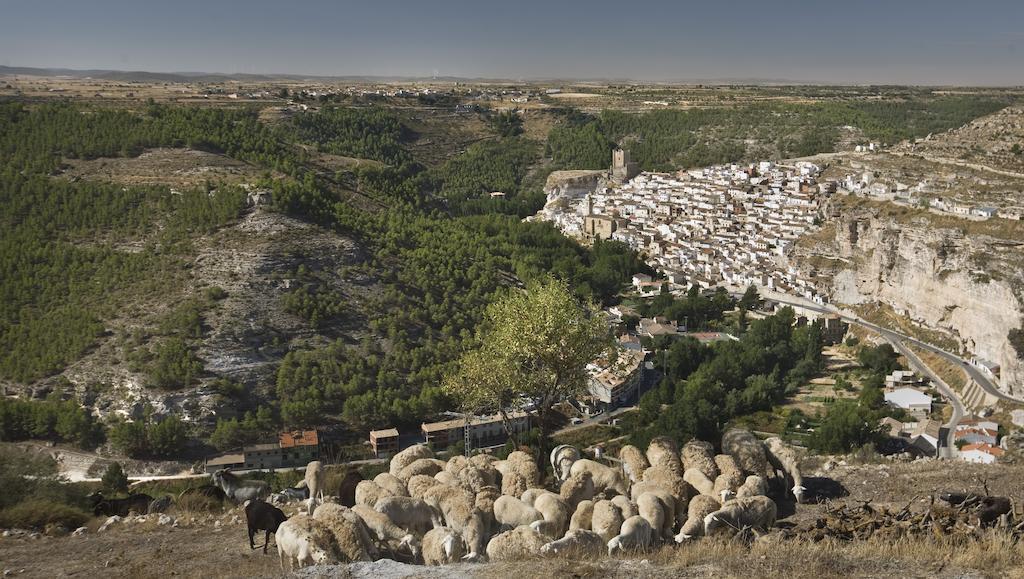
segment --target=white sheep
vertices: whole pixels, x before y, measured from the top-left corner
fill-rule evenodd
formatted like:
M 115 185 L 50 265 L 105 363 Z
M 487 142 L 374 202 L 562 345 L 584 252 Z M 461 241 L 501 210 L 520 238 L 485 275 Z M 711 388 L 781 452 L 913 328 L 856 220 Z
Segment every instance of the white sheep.
M 330 531 L 325 525 L 304 514 L 300 514 L 281 523 L 275 534 L 275 540 L 277 547 L 282 571 L 286 571 L 285 561 L 288 561 L 287 570 L 309 565 L 330 563 L 337 559 L 333 549 Z
M 342 562 L 372 561 L 377 553 L 371 534 L 364 520 L 353 511 L 343 506 L 333 503 L 324 503 L 316 508 L 312 518 L 328 528 L 334 540 L 333 545 Z
M 489 486 L 481 489 L 475 496 L 474 507 L 481 515 L 484 525 L 484 533 L 489 536 L 497 530 L 497 523 L 494 516 L 494 503 L 501 495 L 500 490 L 493 486 Z
M 745 498 L 757 496 L 763 496 L 767 495 L 767 485 L 763 477 L 756 475 L 750 475 L 745 480 L 743 484 L 739 487 L 735 493 L 735 498 Z
M 497 472 L 492 469 L 483 469 L 469 464 L 468 466 L 459 471 L 456 477 L 461 487 L 475 494 L 485 487 L 495 485 Z
M 387 516 L 393 523 L 409 532 L 416 534 L 422 534 L 434 527 L 440 516 L 432 507 L 423 500 L 409 497 L 385 497 L 378 501 L 373 509 Z
M 379 542 L 390 547 L 394 544 L 396 549 L 407 549 L 412 554 L 414 559 L 418 557 L 420 551 L 420 547 L 415 537 L 396 525 L 386 516 L 365 505 L 355 505 L 351 510 L 360 517 Z
M 473 465 L 479 468 L 485 469 L 489 468 L 494 469 L 493 465 L 498 459 L 492 455 L 484 453 L 480 453 L 472 455 L 468 460 L 469 464 Z
M 566 554 L 571 554 L 579 556 L 592 556 L 603 552 L 606 547 L 606 542 L 596 533 L 587 529 L 576 529 L 568 531 L 561 539 L 552 541 L 542 546 L 540 553 L 544 556 Z
M 563 444 L 555 447 L 550 454 L 550 463 L 558 481 L 564 481 L 569 477 L 571 465 L 582 457 L 578 449 L 570 445 Z
M 401 469 L 395 476 L 402 482 L 407 482 L 413 475 L 422 474 L 432 476 L 443 470 L 445 465 L 443 461 L 431 458 L 418 458 Z
M 442 484 L 453 486 L 459 486 L 459 481 L 457 476 L 447 471 L 441 471 L 434 475 L 435 480 Z
M 307 488 L 309 495 L 307 506 L 307 514 L 312 515 L 315 507 L 318 503 L 323 501 L 323 492 L 325 477 L 325 472 L 321 461 L 310 461 L 307 466 L 304 473 L 304 480 L 299 483 L 296 488 Z
M 591 500 L 582 500 L 577 505 L 570 519 L 569 531 L 581 529 L 590 530 L 592 527 L 592 519 L 595 503 Z
M 423 474 L 418 474 L 411 476 L 407 483 L 407 489 L 410 497 L 422 499 L 425 492 L 430 488 L 437 485 L 442 484 L 433 477 Z
M 446 527 L 438 527 L 427 532 L 422 541 L 422 554 L 425 565 L 431 566 L 448 564 L 458 562 L 465 554 L 465 547 L 462 537 L 456 530 Z
M 802 474 L 799 467 L 799 458 L 795 450 L 778 437 L 769 437 L 765 442 L 767 457 L 774 470 L 782 471 L 787 486 L 798 503 L 805 502 L 806 489 L 803 485 Z
M 777 517 L 777 506 L 773 500 L 765 496 L 754 496 L 745 498 L 738 498 L 727 503 L 718 510 L 707 515 L 704 520 L 704 536 L 710 536 L 720 530 L 738 531 L 747 528 L 766 531 L 774 525 Z
M 721 454 L 715 456 L 715 461 L 720 473 L 714 482 L 714 495 L 719 496 L 726 490 L 734 492 L 742 485 L 745 480 L 745 476 L 742 470 L 734 458 L 729 455 Z
M 629 518 L 623 522 L 620 533 L 616 536 L 609 540 L 607 544 L 609 557 L 617 551 L 645 551 L 651 547 L 653 536 L 653 529 L 646 519 L 638 515 Z
M 704 519 L 707 515 L 720 509 L 722 504 L 713 497 L 705 495 L 699 495 L 690 500 L 687 511 L 687 517 L 681 528 L 680 532 L 674 538 L 675 542 L 680 543 L 693 538 L 703 535 L 704 529 Z
M 654 532 L 654 537 L 657 541 L 666 540 L 671 537 L 675 519 L 675 508 L 674 499 L 666 493 L 646 492 L 638 498 L 637 504 L 639 516 L 643 517 L 651 526 Z
M 528 526 L 523 526 L 498 534 L 487 543 L 486 554 L 491 561 L 516 561 L 532 557 L 538 556 L 542 548 L 548 541 L 540 534 Z
M 460 518 L 473 509 L 475 504 L 475 495 L 461 487 L 439 484 L 427 489 L 423 496 L 423 500 L 434 509 L 438 516 L 434 523 L 435 527 L 443 525 L 443 520 Z M 447 526 L 456 526 L 449 520 Z
M 537 498 L 544 494 L 549 494 L 552 492 L 542 488 L 530 488 L 523 492 L 519 498 L 525 503 L 531 506 L 533 506 Z
M 529 526 L 532 529 L 550 540 L 557 539 L 563 535 L 559 532 L 559 526 L 557 522 L 544 520 L 533 521 Z
M 683 472 L 677 472 L 670 467 L 657 466 L 653 466 L 645 471 L 642 490 L 662 490 L 668 492 L 676 499 L 677 503 L 685 504 L 690 498 L 698 493 L 683 479 Z M 640 496 L 637 493 L 633 496 Z
M 644 472 L 650 465 L 645 455 L 636 447 L 632 445 L 625 445 L 620 449 L 619 458 L 622 463 L 622 467 L 624 472 L 631 483 L 636 483 L 642 481 Z
M 681 451 L 681 460 L 684 470 L 697 469 L 707 478 L 712 482 L 720 474 L 719 469 L 714 459 L 715 454 L 713 445 L 709 442 L 697 440 L 691 440 L 684 445 Z
M 684 471 L 683 478 L 685 482 L 695 489 L 698 493 L 711 496 L 715 496 L 715 485 L 714 481 L 710 479 L 698 468 L 689 468 Z
M 722 444 L 723 452 L 732 456 L 746 475 L 754 474 L 764 476 L 767 472 L 767 459 L 764 444 L 748 430 L 737 428 L 732 428 L 723 435 Z
M 492 467 L 502 474 L 503 482 L 502 493 L 519 497 L 526 489 L 539 487 L 539 471 L 533 458 L 527 453 L 520 451 L 512 451 L 505 460 L 492 462 Z M 526 488 L 514 493 L 506 492 L 505 479 L 513 476 L 517 479 L 514 484 L 509 485 L 508 491 L 517 490 L 521 486 Z
M 501 491 L 503 495 L 514 497 L 518 498 L 530 488 L 527 479 L 519 472 L 510 469 L 507 473 L 502 474 L 501 481 Z
M 616 495 L 610 499 L 619 509 L 624 519 L 627 519 L 638 514 L 637 506 L 625 495 Z
M 591 529 L 602 537 L 606 542 L 618 534 L 624 519 L 620 510 L 611 500 L 599 500 L 594 505 L 593 512 L 591 518 Z
M 408 496 L 408 491 L 404 481 L 395 476 L 388 473 L 379 473 L 373 480 L 378 486 L 385 489 L 390 492 L 392 496 Z
M 401 470 L 416 460 L 423 458 L 434 458 L 434 452 L 425 444 L 418 444 L 409 447 L 399 452 L 392 457 L 389 466 L 389 473 L 396 477 Z
M 355 490 L 355 503 L 365 505 L 373 508 L 379 500 L 386 497 L 395 496 L 390 491 L 381 487 L 371 480 L 363 480 L 358 483 Z
M 556 538 L 562 536 L 566 532 L 572 512 L 569 506 L 560 496 L 553 493 L 548 492 L 538 497 L 534 502 L 533 507 L 542 514 L 545 521 L 553 524 L 553 533 Z
M 462 455 L 453 455 L 445 464 L 444 470 L 453 475 L 458 475 L 462 468 L 464 468 L 470 464 L 469 459 Z
M 570 507 L 575 508 L 581 501 L 593 499 L 596 493 L 595 487 L 592 474 L 588 472 L 580 472 L 582 473 L 571 474 L 561 485 L 559 493 L 561 497 Z
M 662 436 L 653 439 L 650 443 L 646 452 L 648 462 L 652 468 L 657 467 L 667 468 L 677 473 L 681 477 L 683 472 L 682 463 L 680 459 L 680 453 L 675 441 L 668 437 Z
M 610 467 L 589 459 L 581 459 L 573 463 L 570 470 L 570 474 L 574 475 L 586 472 L 590 473 L 592 477 L 595 489 L 595 494 L 599 494 L 606 491 L 610 491 L 619 494 L 626 494 L 628 491 L 628 480 L 622 470 L 619 468 Z
M 503 527 L 515 528 L 521 526 L 525 526 L 535 521 L 542 520 L 544 517 L 538 510 L 515 497 L 503 495 L 494 501 L 494 514 L 496 522 Z

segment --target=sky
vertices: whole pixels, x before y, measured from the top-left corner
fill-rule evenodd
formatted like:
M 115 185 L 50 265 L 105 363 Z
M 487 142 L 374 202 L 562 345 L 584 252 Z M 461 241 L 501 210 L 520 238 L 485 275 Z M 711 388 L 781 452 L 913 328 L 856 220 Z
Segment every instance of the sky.
M 700 0 L 591 0 L 411 0 L 272 0 L 164 0 L 0 0 L 0 61 L 1 65 L 53 68 L 318 75 L 350 75 L 532 79 L 629 79 L 643 81 L 756 79 L 859 84 L 1024 85 L 1024 0 Z

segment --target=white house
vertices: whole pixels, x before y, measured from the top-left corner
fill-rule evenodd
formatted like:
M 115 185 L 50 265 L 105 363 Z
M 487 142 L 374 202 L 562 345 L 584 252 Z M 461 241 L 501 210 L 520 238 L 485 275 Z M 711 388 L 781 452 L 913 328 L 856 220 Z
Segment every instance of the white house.
M 964 461 L 977 463 L 990 464 L 995 462 L 1006 452 L 1001 448 L 992 446 L 988 444 L 969 444 L 961 448 L 960 452 L 960 456 Z
M 885 393 L 884 396 L 886 403 L 908 411 L 915 414 L 926 415 L 930 413 L 932 408 L 932 397 L 913 388 L 903 387 Z

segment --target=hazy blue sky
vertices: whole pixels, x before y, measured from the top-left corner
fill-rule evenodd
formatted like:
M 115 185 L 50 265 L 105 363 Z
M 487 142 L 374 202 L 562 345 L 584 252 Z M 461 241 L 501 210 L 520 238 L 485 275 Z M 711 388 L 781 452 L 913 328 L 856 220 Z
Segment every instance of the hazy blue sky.
M 666 0 L 658 1 L 482 0 L 244 1 L 0 0 L 0 65 L 135 70 L 313 74 L 496 77 L 622 78 L 663 80 L 754 77 L 853 83 L 1024 84 L 1024 0 L 786 0 Z

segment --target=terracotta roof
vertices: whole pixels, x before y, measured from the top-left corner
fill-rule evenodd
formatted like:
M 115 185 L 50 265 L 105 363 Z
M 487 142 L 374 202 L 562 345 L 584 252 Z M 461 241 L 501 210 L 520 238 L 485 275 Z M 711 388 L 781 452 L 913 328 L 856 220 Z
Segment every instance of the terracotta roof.
M 298 446 L 317 446 L 319 443 L 317 430 L 307 430 L 303 431 L 285 432 L 280 434 L 279 439 L 281 448 L 288 448 Z
M 399 435 L 397 428 L 388 428 L 390 429 L 375 430 L 369 431 L 370 438 L 379 438 L 398 437 Z
M 992 445 L 984 443 L 979 443 L 977 444 L 971 444 L 965 445 L 961 448 L 961 452 L 976 450 L 995 456 L 1001 456 L 1006 452 L 1001 448 L 992 446 Z

